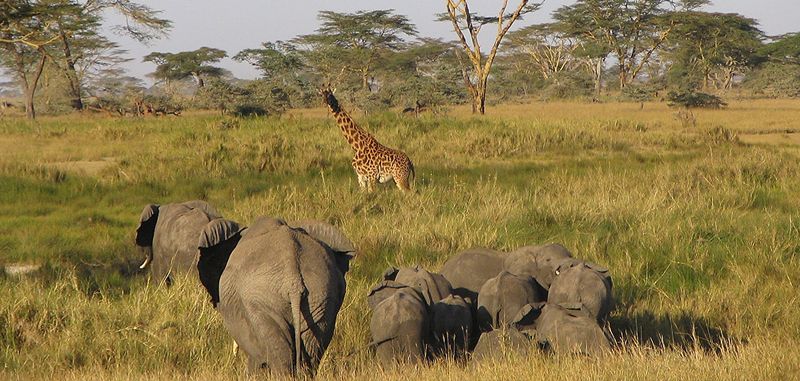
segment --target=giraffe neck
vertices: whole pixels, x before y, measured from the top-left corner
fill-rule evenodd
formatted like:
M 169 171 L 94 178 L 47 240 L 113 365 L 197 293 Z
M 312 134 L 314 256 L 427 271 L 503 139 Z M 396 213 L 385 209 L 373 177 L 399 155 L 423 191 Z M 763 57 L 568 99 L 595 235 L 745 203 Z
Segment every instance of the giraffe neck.
M 337 112 L 333 112 L 333 115 L 336 119 L 337 123 L 340 128 L 342 133 L 347 140 L 349 145 L 355 150 L 357 151 L 362 147 L 361 143 L 367 140 L 373 139 L 371 135 L 359 127 L 345 111 L 341 110 Z

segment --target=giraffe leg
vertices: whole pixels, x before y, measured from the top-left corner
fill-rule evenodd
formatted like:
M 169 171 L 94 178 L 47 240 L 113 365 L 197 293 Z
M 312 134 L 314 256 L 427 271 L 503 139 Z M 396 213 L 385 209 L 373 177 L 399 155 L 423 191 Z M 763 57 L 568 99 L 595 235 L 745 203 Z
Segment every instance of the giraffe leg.
M 363 190 L 366 188 L 368 189 L 368 185 L 369 185 L 368 181 L 365 175 L 359 174 L 357 174 L 358 178 L 358 181 L 360 189 Z
M 398 188 L 404 193 L 405 193 L 411 190 L 410 189 L 409 178 L 407 174 L 403 175 L 397 176 L 395 178 L 395 183 Z

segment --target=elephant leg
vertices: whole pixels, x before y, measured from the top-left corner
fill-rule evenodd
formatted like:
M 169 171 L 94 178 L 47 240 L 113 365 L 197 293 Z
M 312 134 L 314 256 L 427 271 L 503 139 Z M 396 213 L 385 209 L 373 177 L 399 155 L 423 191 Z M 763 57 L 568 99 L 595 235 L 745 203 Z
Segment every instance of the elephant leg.
M 266 310 L 257 303 L 246 303 L 240 320 L 236 321 L 229 319 L 223 322 L 241 349 L 248 357 L 248 372 L 252 374 L 265 373 L 279 375 L 290 375 L 294 369 L 293 358 L 294 351 L 290 334 L 290 327 L 272 311 Z

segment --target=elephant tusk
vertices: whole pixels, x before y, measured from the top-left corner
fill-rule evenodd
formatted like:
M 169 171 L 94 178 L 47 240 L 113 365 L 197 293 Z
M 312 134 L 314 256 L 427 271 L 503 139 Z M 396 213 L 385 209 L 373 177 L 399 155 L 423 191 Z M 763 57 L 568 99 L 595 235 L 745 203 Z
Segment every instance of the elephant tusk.
M 235 357 L 237 356 L 239 351 L 239 347 L 238 343 L 234 340 L 233 341 L 233 356 Z
M 142 250 L 146 252 L 146 257 L 144 261 L 139 267 L 140 269 L 144 269 L 148 266 L 152 259 L 152 248 L 147 248 Z

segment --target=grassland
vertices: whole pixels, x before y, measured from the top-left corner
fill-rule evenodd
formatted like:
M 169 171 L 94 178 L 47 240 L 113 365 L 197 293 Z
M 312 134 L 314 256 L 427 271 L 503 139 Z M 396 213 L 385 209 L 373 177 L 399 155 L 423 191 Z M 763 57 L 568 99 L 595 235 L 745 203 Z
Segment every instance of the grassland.
M 323 110 L 301 110 L 278 118 L 229 120 L 213 115 L 134 119 L 75 116 L 39 119 L 35 124 L 14 117 L 0 120 L 0 265 L 24 262 L 43 266 L 32 277 L 0 276 L 0 379 L 236 379 L 245 377 L 243 359 L 234 357 L 220 319 L 197 283 L 181 282 L 169 289 L 152 287 L 136 269 L 140 259 L 131 239 L 142 205 L 199 198 L 209 200 L 227 217 L 247 223 L 258 215 L 322 219 L 342 227 L 360 250 L 348 276 L 348 293 L 339 317 L 336 335 L 319 372 L 319 379 L 669 379 L 788 379 L 800 375 L 800 196 L 800 145 L 800 101 L 733 101 L 727 110 L 697 112 L 698 127 L 684 129 L 664 105 L 549 103 L 497 106 L 484 117 L 472 117 L 462 108 L 443 115 L 408 119 L 390 113 L 355 117 L 382 141 L 407 152 L 417 166 L 416 194 L 404 195 L 389 185 L 372 194 L 360 193 L 349 163 L 351 152 Z M 478 245 L 506 250 L 542 242 L 561 242 L 579 256 L 611 268 L 618 306 L 610 322 L 620 344 L 612 355 L 599 359 L 535 355 L 480 365 L 443 361 L 403 370 L 377 369 L 364 345 L 369 341 L 366 292 L 387 265 L 421 264 L 435 270 L 453 253 Z

